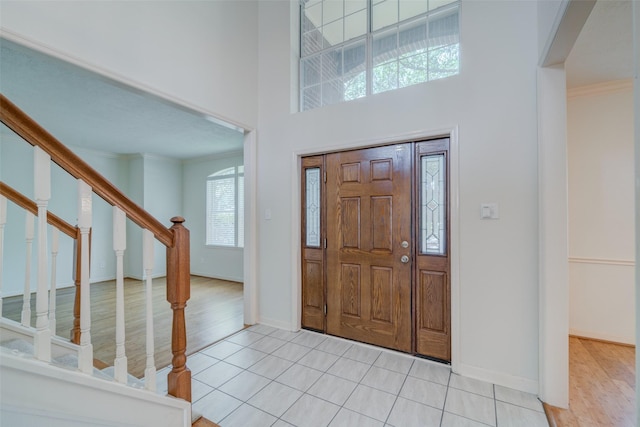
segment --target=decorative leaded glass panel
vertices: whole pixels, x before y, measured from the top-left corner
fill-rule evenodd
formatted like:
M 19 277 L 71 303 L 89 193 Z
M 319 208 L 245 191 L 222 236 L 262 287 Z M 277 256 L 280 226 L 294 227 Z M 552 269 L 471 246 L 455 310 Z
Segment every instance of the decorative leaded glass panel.
M 420 251 L 424 254 L 432 254 L 441 255 L 446 253 L 446 231 L 447 227 L 446 220 L 446 195 L 445 178 L 446 174 L 445 165 L 445 154 L 436 154 L 421 157 L 420 186 Z
M 305 190 L 306 210 L 306 246 L 320 247 L 320 168 L 308 168 L 306 171 L 306 186 Z

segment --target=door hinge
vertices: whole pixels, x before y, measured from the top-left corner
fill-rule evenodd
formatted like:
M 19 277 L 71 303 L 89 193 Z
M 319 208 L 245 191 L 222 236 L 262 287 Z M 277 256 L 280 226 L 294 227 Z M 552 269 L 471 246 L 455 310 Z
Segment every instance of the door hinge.
M 326 250 L 327 246 L 327 240 L 325 237 L 324 242 L 324 247 Z
M 323 309 L 325 317 L 327 314 L 327 304 L 324 304 L 324 309 Z
M 324 171 L 323 177 L 325 184 L 327 181 L 327 173 L 328 172 Z

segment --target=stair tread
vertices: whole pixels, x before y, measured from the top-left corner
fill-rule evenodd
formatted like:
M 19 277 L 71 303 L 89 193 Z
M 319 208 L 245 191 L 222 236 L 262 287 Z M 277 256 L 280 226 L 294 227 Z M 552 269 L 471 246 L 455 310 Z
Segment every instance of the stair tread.
M 192 427 L 219 427 L 219 425 L 209 420 L 204 417 L 200 417 L 199 419 L 195 421 L 192 425 Z

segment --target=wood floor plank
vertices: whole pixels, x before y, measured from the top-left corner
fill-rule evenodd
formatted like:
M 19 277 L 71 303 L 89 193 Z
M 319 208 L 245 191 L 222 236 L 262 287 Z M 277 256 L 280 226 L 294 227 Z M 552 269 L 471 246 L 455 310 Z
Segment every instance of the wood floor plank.
M 584 427 L 595 426 L 628 427 L 635 426 L 635 348 L 633 347 L 575 337 L 570 337 L 569 342 L 570 369 L 569 388 L 569 409 L 564 410 L 544 404 L 551 424 L 561 427 Z
M 186 307 L 187 355 L 191 354 L 243 328 L 243 283 L 191 276 L 191 297 Z M 125 279 L 125 344 L 129 372 L 139 378 L 143 376 L 146 362 L 146 339 L 144 285 L 140 280 Z M 115 357 L 115 281 L 100 282 L 91 285 L 91 312 L 92 320 L 91 333 L 94 350 L 94 358 L 111 366 Z M 164 278 L 153 279 L 153 291 L 155 355 L 156 367 L 160 369 L 171 364 L 171 344 L 172 312 L 166 298 L 166 282 Z M 56 300 L 57 335 L 68 339 L 73 320 L 72 311 L 75 292 L 74 288 L 65 288 L 57 291 Z M 3 298 L 3 316 L 20 322 L 22 307 L 22 296 Z M 31 299 L 32 325 L 35 325 L 35 293 Z

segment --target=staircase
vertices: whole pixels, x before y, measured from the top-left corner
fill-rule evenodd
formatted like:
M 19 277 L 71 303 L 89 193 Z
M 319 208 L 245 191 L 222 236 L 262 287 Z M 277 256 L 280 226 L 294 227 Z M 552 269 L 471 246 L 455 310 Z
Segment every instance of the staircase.
M 2 272 L 6 252 L 11 250 L 4 241 L 5 227 L 13 226 L 7 217 L 7 206 L 10 202 L 23 210 L 25 217 L 26 261 L 24 303 L 20 323 L 0 316 L 0 423 L 9 426 L 150 426 L 189 426 L 198 418 L 191 413 L 191 374 L 186 365 L 186 332 L 184 311 L 189 295 L 189 231 L 182 225 L 184 218 L 172 217 L 173 226 L 168 228 L 128 198 L 112 184 L 0 94 L 0 121 L 33 147 L 34 165 L 34 201 L 0 181 L 0 315 L 2 311 Z M 95 368 L 91 338 L 92 320 L 91 316 L 89 272 L 92 229 L 92 202 L 94 194 L 113 206 L 113 247 L 116 258 L 116 330 L 114 340 L 116 356 L 112 366 L 101 369 Z M 143 230 L 143 267 L 146 278 L 146 366 L 144 378 L 140 380 L 128 374 L 125 347 L 125 335 L 123 258 L 126 247 L 126 222 L 127 218 Z M 166 298 L 173 311 L 172 342 L 172 370 L 167 376 L 168 396 L 156 393 L 151 275 L 154 257 L 154 240 L 166 246 L 167 265 Z M 74 278 L 76 294 L 73 310 L 74 325 L 69 338 L 56 336 L 56 268 L 60 234 L 73 240 Z M 77 180 L 78 224 L 72 226 L 48 210 L 51 195 L 51 165 L 52 161 Z M 36 284 L 35 326 L 31 324 L 31 258 L 35 258 Z M 36 257 L 32 256 L 34 240 Z

